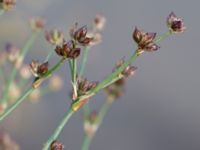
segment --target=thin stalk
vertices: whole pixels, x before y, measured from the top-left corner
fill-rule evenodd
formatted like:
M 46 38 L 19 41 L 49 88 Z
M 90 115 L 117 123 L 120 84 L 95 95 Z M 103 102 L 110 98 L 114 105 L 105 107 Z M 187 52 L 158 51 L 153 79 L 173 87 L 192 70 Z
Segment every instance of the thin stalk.
M 30 49 L 30 48 L 35 40 L 38 34 L 38 32 L 33 32 L 31 36 L 29 38 L 25 45 L 21 51 L 20 55 L 22 59 L 22 62 L 24 58 Z
M 85 47 L 82 60 L 81 64 L 80 73 L 79 71 L 79 76 L 82 77 L 84 73 L 87 61 L 88 57 L 89 47 Z
M 77 95 L 77 61 L 78 60 L 74 59 L 72 61 L 72 84 L 75 98 L 76 96 L 77 98 L 78 93 Z
M 75 59 L 72 60 L 73 64 L 72 62 L 73 70 L 73 74 L 72 81 L 76 86 L 76 82 L 77 72 L 77 60 Z
M 72 60 L 71 59 L 68 61 L 70 70 L 71 76 L 71 80 L 73 77 L 73 71 Z
M 173 33 L 171 32 L 167 32 L 163 34 L 154 40 L 155 43 L 160 43 L 158 42 L 162 41 L 168 37 Z
M 89 47 L 85 47 L 84 50 L 84 51 L 81 64 L 79 75 L 79 77 L 82 77 L 84 73 L 86 65 L 88 59 Z M 85 106 L 83 108 L 83 115 L 84 117 L 88 115 L 90 110 L 89 109 L 89 103 L 85 104 Z
M 4 14 L 5 10 L 3 9 L 1 9 L 0 12 L 0 16 Z
M 14 110 L 18 107 L 16 106 L 18 106 L 25 100 L 28 95 L 30 95 L 30 92 L 31 94 L 34 90 L 35 89 L 31 87 L 31 88 L 28 89 L 21 97 L 17 99 L 15 103 L 4 112 L 6 113 L 3 113 L 0 117 L 0 121 L 1 121 L 6 117 Z
M 6 84 L 6 86 L 3 97 L 2 96 L 1 103 L 2 103 L 6 101 L 7 101 L 7 100 L 10 90 L 12 83 L 14 80 L 17 74 L 17 67 L 14 67 L 8 80 Z M 19 59 L 20 59 L 22 60 L 19 60 L 23 62 L 24 58 L 32 45 L 37 35 L 37 34 L 35 31 L 30 37 L 25 45 L 22 50 L 20 54 Z
M 46 73 L 43 77 L 48 77 L 49 76 L 55 71 L 63 64 L 66 59 L 64 56 L 59 62 Z
M 67 112 L 63 119 L 59 124 L 52 135 L 50 137 L 47 141 L 42 150 L 48 150 L 52 142 L 56 140 L 60 134 L 64 127 L 67 123 L 73 114 L 74 112 L 70 109 L 68 113 Z
M 52 56 L 54 52 L 54 50 L 50 50 L 50 51 L 45 59 L 44 63 L 45 62 L 47 62 Z
M 86 135 L 85 134 L 84 140 L 82 144 L 81 150 L 89 150 L 89 147 L 92 140 L 92 138 Z

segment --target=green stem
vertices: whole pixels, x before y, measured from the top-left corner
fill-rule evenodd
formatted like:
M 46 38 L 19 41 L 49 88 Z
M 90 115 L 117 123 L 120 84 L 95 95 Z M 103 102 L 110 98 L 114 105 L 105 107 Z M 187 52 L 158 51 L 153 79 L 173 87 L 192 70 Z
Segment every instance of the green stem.
M 61 132 L 64 127 L 73 114 L 74 112 L 70 109 L 68 113 L 67 112 L 63 119 L 59 124 L 52 135 L 50 137 L 47 141 L 42 150 L 48 150 L 52 142 L 57 139 Z
M 97 118 L 98 124 L 98 128 L 100 126 L 105 116 L 109 109 L 112 104 L 112 102 L 109 102 L 107 99 L 102 106 L 99 112 L 99 114 Z
M 14 67 L 9 78 L 8 82 L 7 82 L 3 97 L 2 96 L 1 103 L 2 103 L 6 101 L 7 101 L 7 100 L 10 90 L 12 83 L 14 80 L 17 74 L 17 67 Z M 19 60 L 23 62 L 24 58 L 32 45 L 37 35 L 37 34 L 35 31 L 30 37 L 25 45 L 22 50 L 20 54 L 19 59 L 20 59 L 22 60 Z
M 72 60 L 73 64 L 72 62 L 73 70 L 73 76 L 72 81 L 76 86 L 76 82 L 77 72 L 77 60 L 75 59 Z
M 47 62 L 52 56 L 54 52 L 54 50 L 52 50 L 48 53 L 47 57 L 46 57 L 44 62 Z
M 83 76 L 85 69 L 88 57 L 89 47 L 85 47 L 83 55 L 83 57 L 80 70 L 79 75 L 81 78 Z
M 89 148 L 92 138 L 86 135 L 85 135 L 84 139 L 81 150 L 89 150 Z
M 1 121 L 6 117 L 19 105 L 23 102 L 30 93 L 34 91 L 34 88 L 31 87 L 31 88 L 27 90 L 24 94 L 25 95 L 23 95 L 19 98 L 17 99 L 15 103 L 4 112 L 0 117 L 0 121 Z
M 5 10 L 3 9 L 1 9 L 0 12 L 0 16 L 4 14 Z
M 55 71 L 63 64 L 66 59 L 64 56 L 57 64 L 53 67 L 45 74 L 44 75 L 43 77 L 48 77 L 49 76 Z
M 81 66 L 79 74 L 79 77 L 82 77 L 84 73 L 87 61 L 88 57 L 89 49 L 89 47 L 85 47 L 84 50 L 83 56 L 82 59 Z M 83 108 L 83 115 L 84 117 L 88 115 L 89 113 L 89 103 L 85 104 L 85 106 Z
M 71 76 L 71 80 L 73 77 L 73 69 L 72 60 L 70 58 L 69 61 L 68 60 L 70 70 Z
M 33 32 L 31 36 L 29 38 L 25 45 L 21 51 L 20 55 L 22 59 L 22 62 L 24 58 L 30 49 L 30 48 L 35 40 L 38 34 L 38 32 Z
M 154 40 L 155 43 L 158 43 L 163 40 L 170 36 L 172 33 L 173 32 L 167 32 L 163 34 Z

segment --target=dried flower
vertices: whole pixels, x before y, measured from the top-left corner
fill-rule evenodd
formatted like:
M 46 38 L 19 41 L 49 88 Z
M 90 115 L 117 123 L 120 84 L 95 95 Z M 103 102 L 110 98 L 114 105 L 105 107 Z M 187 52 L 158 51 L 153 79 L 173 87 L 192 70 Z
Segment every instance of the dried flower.
M 97 123 L 98 119 L 97 121 L 98 113 L 96 111 L 92 111 L 88 116 L 86 116 L 84 123 L 84 130 L 86 135 L 87 133 L 87 136 L 92 137 L 94 135 L 98 128 L 98 121 Z
M 55 51 L 58 55 L 64 57 L 73 59 L 77 58 L 80 54 L 80 50 L 81 50 L 80 48 L 76 48 L 75 45 L 74 41 L 71 40 L 67 42 L 64 42 L 62 46 L 56 46 Z
M 102 35 L 99 33 L 95 33 L 89 32 L 88 35 L 88 37 L 94 38 L 93 39 L 89 44 L 89 46 L 92 46 L 100 44 L 102 41 Z
M 78 24 L 76 23 L 74 27 L 70 30 L 70 33 L 71 37 L 81 45 L 85 46 L 89 45 L 89 44 L 93 39 L 92 37 L 88 37 L 87 34 L 87 26 L 84 26 L 78 29 L 77 28 Z
M 50 146 L 50 149 L 53 150 L 64 150 L 64 145 L 61 143 L 55 140 L 55 141 L 52 142 Z
M 90 82 L 86 79 L 79 78 L 77 81 L 77 84 L 78 96 L 81 96 L 87 94 L 87 92 L 96 87 L 98 83 L 99 82 L 93 82 L 95 81 L 91 82 Z
M 106 22 L 106 18 L 104 16 L 100 15 L 96 15 L 94 19 L 94 28 L 98 30 L 102 30 L 104 27 Z
M 185 31 L 186 30 L 186 26 L 185 28 L 183 20 L 184 19 L 178 18 L 172 11 L 167 18 L 167 25 L 169 28 L 170 32 L 175 33 L 181 33 Z
M 143 51 L 147 51 L 150 52 L 155 51 L 159 49 L 159 46 L 154 43 L 154 40 L 156 36 L 156 33 L 154 33 L 144 32 L 137 29 L 137 26 L 134 31 L 132 36 L 134 40 L 138 45 L 138 49 L 140 49 L 140 53 L 145 52 Z
M 107 94 L 107 98 L 109 102 L 113 102 L 113 100 L 118 98 L 122 96 L 124 91 L 124 86 L 127 79 L 129 77 L 134 75 L 136 71 L 137 67 L 129 65 L 119 74 L 118 79 L 119 77 L 119 79 L 107 87 L 106 86 L 105 90 Z M 123 60 L 125 59 L 120 59 L 122 60 L 118 61 L 116 65 L 114 70 L 112 71 L 114 71 L 123 65 L 125 61 Z
M 38 61 L 33 60 L 30 65 L 30 70 L 35 77 L 41 77 L 46 73 L 48 72 L 48 62 L 45 62 L 41 64 L 42 63 L 38 63 L 40 62 Z
M 45 37 L 47 41 L 53 45 L 58 45 L 62 44 L 63 40 L 64 40 L 64 36 L 62 32 L 56 29 L 48 31 L 45 32 Z
M 44 19 L 43 19 L 39 17 L 34 17 L 30 19 L 30 23 L 32 30 L 36 32 L 41 31 L 44 27 L 45 23 Z
M 122 96 L 124 92 L 125 78 L 122 78 L 118 80 L 117 81 L 105 88 L 105 92 L 107 93 L 107 99 L 109 102 L 113 102 L 113 100 L 117 99 Z
M 72 109 L 74 112 L 78 110 L 83 106 L 89 101 L 90 97 L 88 97 L 84 99 L 78 99 L 77 101 L 77 97 L 81 97 L 82 96 L 87 95 L 87 92 L 96 87 L 98 83 L 99 82 L 90 82 L 86 79 L 78 78 L 77 83 L 77 95 L 74 91 L 73 89 L 72 96 L 72 100 L 74 100 L 74 102 L 72 104 Z
M 121 72 L 120 76 L 122 76 L 126 78 L 134 75 L 137 68 L 137 67 L 129 65 Z M 125 62 L 124 59 L 120 59 L 122 60 L 118 61 L 114 70 L 115 70 L 122 66 L 124 63 Z
M 52 77 L 51 77 L 49 82 L 49 86 L 51 90 L 56 91 L 60 90 L 63 86 L 63 82 L 60 76 L 56 76 L 56 75 Z
M 6 11 L 13 9 L 13 8 L 16 4 L 16 0 L 0 0 L 0 9 L 4 9 Z

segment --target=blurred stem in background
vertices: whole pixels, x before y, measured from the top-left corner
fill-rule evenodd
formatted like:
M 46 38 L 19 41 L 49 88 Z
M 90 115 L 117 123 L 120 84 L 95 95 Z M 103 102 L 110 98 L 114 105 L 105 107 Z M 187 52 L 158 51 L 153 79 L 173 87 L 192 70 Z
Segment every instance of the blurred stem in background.
M 6 86 L 4 92 L 4 94 L 0 102 L 2 103 L 6 102 L 10 91 L 10 89 L 12 85 L 12 84 L 14 81 L 18 71 L 18 67 L 16 66 L 14 66 L 9 78 L 7 81 Z M 19 58 L 18 58 L 20 62 L 19 63 L 23 62 L 24 59 L 30 49 L 36 38 L 38 34 L 38 32 L 33 32 L 29 39 L 28 40 L 23 48 L 20 52 Z
M 79 74 L 79 77 L 83 77 L 86 66 L 87 61 L 88 59 L 88 55 L 90 47 L 89 46 L 85 46 L 84 49 L 82 60 Z M 89 103 L 86 103 L 84 107 L 83 108 L 83 115 L 84 117 L 88 115 L 90 111 L 89 108 Z
M 113 100 L 112 102 L 107 100 L 106 100 L 101 107 L 99 112 L 97 116 L 97 118 L 95 118 L 95 123 L 94 123 L 96 127 L 96 131 L 95 129 L 94 133 L 92 133 L 92 136 L 91 136 L 85 132 L 84 140 L 82 144 L 81 150 L 89 150 L 90 145 L 94 136 L 98 130 L 103 121 L 104 118 L 109 109 L 112 104 Z
M 23 101 L 36 89 L 31 86 L 27 91 L 28 92 L 26 92 L 20 96 L 12 106 L 8 107 L 2 115 L 0 115 L 0 121 L 1 121 L 6 117 L 14 110 L 18 107 L 17 106 L 23 102 Z M 46 79 L 47 78 L 51 76 L 53 72 L 54 72 L 63 64 L 66 59 L 67 58 L 63 58 L 55 65 L 42 77 L 38 79 L 38 80 L 42 78 Z
M 0 9 L 0 16 L 4 14 L 5 10 L 4 9 Z

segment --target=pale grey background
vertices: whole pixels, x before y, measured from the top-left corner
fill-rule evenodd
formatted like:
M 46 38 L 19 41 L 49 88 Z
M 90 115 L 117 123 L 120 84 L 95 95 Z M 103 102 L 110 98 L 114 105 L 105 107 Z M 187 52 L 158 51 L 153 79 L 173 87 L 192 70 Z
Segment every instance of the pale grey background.
M 141 28 L 147 31 L 156 31 L 160 33 L 167 31 L 165 22 L 168 14 L 173 11 L 179 16 L 183 17 L 188 30 L 182 35 L 174 36 L 160 43 L 161 48 L 158 52 L 152 53 L 146 53 L 134 63 L 138 68 L 136 75 L 128 81 L 126 94 L 118 101 L 114 104 L 105 119 L 99 131 L 96 135 L 91 146 L 91 150 L 199 150 L 200 146 L 200 75 L 199 66 L 200 62 L 199 39 L 200 34 L 199 29 L 200 26 L 199 13 L 200 0 L 108 0 L 18 0 L 17 6 L 13 11 L 9 12 L 2 17 L 0 23 L 0 48 L 3 49 L 5 42 L 9 41 L 21 47 L 31 33 L 26 21 L 32 16 L 41 16 L 47 19 L 47 24 L 46 29 L 57 27 L 67 34 L 69 27 L 75 22 L 82 24 L 90 24 L 93 17 L 97 14 L 102 14 L 106 16 L 107 20 L 106 28 L 103 32 L 103 42 L 101 45 L 94 47 L 91 51 L 86 74 L 90 80 L 100 80 L 110 73 L 116 61 L 125 56 L 128 57 L 133 53 L 135 46 L 131 36 L 133 30 L 136 25 Z M 66 65 L 59 70 L 63 77 L 67 78 L 64 89 L 56 94 L 50 94 L 37 104 L 24 103 L 6 119 L 0 125 L 12 135 L 20 145 L 22 150 L 38 150 L 51 134 L 53 130 L 61 119 L 64 113 L 68 109 L 70 102 L 67 93 L 70 89 L 69 84 L 69 76 Z M 58 139 L 65 144 L 66 150 L 79 150 L 83 139 L 82 125 L 80 113 L 76 113 L 72 118 Z M 29 63 L 32 58 L 43 59 L 47 53 L 49 46 L 42 35 L 36 42 L 26 62 Z M 104 95 L 105 94 L 101 93 L 92 99 L 91 104 L 94 108 L 98 108 L 103 101 Z M 51 61 L 51 65 L 58 60 L 57 56 Z

